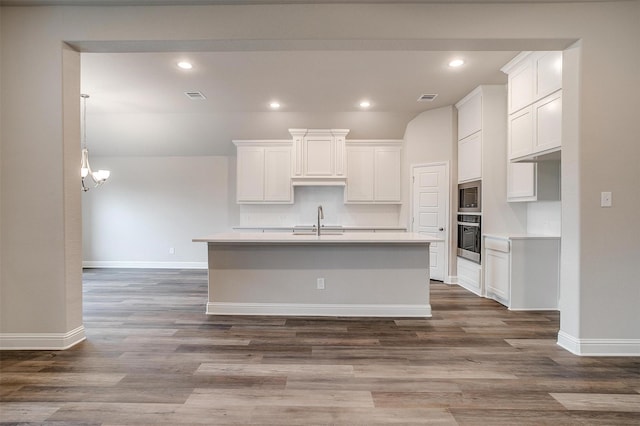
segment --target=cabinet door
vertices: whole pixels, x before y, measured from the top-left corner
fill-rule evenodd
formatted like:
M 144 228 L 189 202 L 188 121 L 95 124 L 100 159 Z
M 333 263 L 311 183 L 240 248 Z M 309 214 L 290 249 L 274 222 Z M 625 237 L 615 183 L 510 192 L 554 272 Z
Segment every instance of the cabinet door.
M 264 156 L 265 148 L 261 147 L 238 147 L 237 152 L 237 202 L 255 202 L 264 200 Z
M 560 147 L 562 138 L 562 92 L 560 91 L 539 101 L 534 105 L 535 129 L 534 152 L 540 152 Z
M 533 77 L 534 75 L 533 62 L 529 56 L 521 65 L 509 73 L 508 78 L 508 110 L 509 114 L 513 113 L 533 103 L 534 97 Z
M 332 176 L 334 173 L 334 140 L 332 136 L 319 135 L 317 136 L 309 135 L 304 138 L 304 176 Z
M 531 154 L 533 149 L 534 134 L 533 133 L 533 119 L 532 108 L 529 107 L 509 116 L 508 136 L 509 146 L 509 158 L 512 159 Z
M 478 132 L 458 142 L 458 181 L 461 182 L 482 179 L 482 132 Z
M 530 201 L 535 201 L 537 197 L 536 190 L 536 164 L 532 163 L 515 163 L 507 162 L 507 202 Z
M 346 147 L 347 165 L 347 175 L 346 198 L 346 202 L 365 202 L 374 200 L 375 164 L 375 151 L 373 147 Z
M 264 178 L 264 201 L 287 202 L 292 200 L 291 171 L 291 149 L 287 147 L 274 147 L 272 148 L 265 148 L 265 163 Z
M 485 249 L 485 287 L 488 295 L 501 303 L 509 306 L 510 280 L 510 253 L 489 249 Z
M 384 202 L 399 202 L 401 199 L 401 149 L 394 147 L 379 147 L 375 149 L 375 164 L 374 171 L 375 175 L 374 194 L 374 200 Z
M 463 104 L 458 107 L 458 139 L 461 140 L 481 130 L 482 126 L 482 93 L 479 92 L 469 99 Z
M 551 51 L 549 52 L 540 52 L 534 55 L 534 59 L 536 72 L 534 100 L 538 100 L 562 88 L 562 51 Z

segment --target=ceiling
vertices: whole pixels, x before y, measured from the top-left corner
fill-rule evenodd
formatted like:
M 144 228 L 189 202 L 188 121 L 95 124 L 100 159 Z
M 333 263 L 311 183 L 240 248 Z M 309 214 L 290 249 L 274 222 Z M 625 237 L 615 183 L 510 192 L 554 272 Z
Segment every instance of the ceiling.
M 238 51 L 234 52 L 148 53 L 81 53 L 81 92 L 91 95 L 87 103 L 87 144 L 95 155 L 137 156 L 142 155 L 233 155 L 232 139 L 283 139 L 289 137 L 288 128 L 348 128 L 352 139 L 381 138 L 402 138 L 408 122 L 423 111 L 454 104 L 479 84 L 506 84 L 506 76 L 498 70 L 519 52 L 513 51 L 480 51 L 458 52 L 406 51 Z M 450 59 L 462 57 L 466 64 L 455 69 L 448 66 Z M 206 100 L 191 100 L 184 93 L 194 91 L 203 93 Z M 417 102 L 421 94 L 438 94 L 433 102 Z M 181 59 L 193 63 L 193 69 L 186 71 L 176 65 Z M 271 101 L 278 101 L 282 107 L 275 112 L 268 107 Z M 365 98 L 372 106 L 365 110 L 358 105 Z
M 162 5 L 247 5 L 274 4 L 296 4 L 321 3 L 332 4 L 367 3 L 372 4 L 395 3 L 407 3 L 411 4 L 430 3 L 556 3 L 585 2 L 619 1 L 620 0 L 396 0 L 394 1 L 386 0 L 274 0 L 0 0 L 0 5 L 5 6 L 29 6 L 52 5 L 77 5 L 100 6 L 141 5 L 143 6 Z

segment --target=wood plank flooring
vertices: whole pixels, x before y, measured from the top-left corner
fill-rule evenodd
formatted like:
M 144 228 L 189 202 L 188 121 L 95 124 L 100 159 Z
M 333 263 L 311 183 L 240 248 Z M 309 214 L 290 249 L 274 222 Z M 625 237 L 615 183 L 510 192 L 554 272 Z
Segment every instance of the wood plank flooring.
M 84 318 L 88 340 L 67 351 L 0 351 L 0 422 L 4 424 L 172 424 L 301 424 L 423 424 L 640 425 L 640 358 L 576 357 L 555 345 L 560 320 L 556 312 L 510 312 L 497 303 L 477 297 L 456 286 L 432 283 L 432 319 L 261 317 L 205 316 L 207 293 L 206 271 L 159 270 L 87 270 L 84 274 Z

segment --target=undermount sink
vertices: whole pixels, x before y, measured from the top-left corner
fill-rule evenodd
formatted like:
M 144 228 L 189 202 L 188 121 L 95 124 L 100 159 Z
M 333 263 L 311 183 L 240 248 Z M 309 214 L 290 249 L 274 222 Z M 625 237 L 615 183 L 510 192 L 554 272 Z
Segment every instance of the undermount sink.
M 310 226 L 298 225 L 293 227 L 293 235 L 317 235 L 317 226 Z M 321 227 L 321 235 L 340 235 L 344 233 L 343 227 L 338 225 L 331 225 L 327 226 L 323 225 Z

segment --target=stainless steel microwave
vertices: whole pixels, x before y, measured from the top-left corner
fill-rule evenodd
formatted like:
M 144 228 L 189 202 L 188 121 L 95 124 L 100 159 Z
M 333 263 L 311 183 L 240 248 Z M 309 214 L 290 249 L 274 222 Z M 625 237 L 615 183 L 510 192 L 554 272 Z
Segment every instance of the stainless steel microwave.
M 458 212 L 481 212 L 481 180 L 458 184 Z

